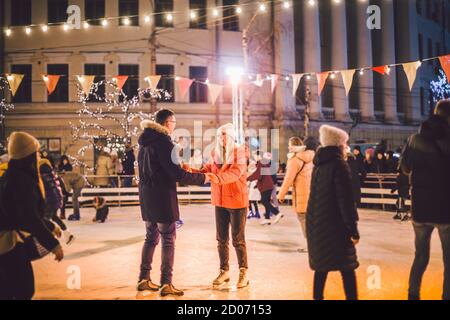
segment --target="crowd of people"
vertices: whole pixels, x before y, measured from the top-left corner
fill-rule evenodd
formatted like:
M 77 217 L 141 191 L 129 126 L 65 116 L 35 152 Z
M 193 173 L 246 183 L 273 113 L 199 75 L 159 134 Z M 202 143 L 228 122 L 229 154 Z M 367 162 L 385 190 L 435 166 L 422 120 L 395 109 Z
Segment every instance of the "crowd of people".
M 258 207 L 258 200 L 262 202 L 264 209 L 263 225 L 278 223 L 283 217 L 278 203 L 285 202 L 288 191 L 292 188 L 292 207 L 299 221 L 304 240 L 298 252 L 308 254 L 310 267 L 314 272 L 312 297 L 317 300 L 324 300 L 324 289 L 328 273 L 337 271 L 341 273 L 347 299 L 358 299 L 356 271 L 359 265 L 356 247 L 361 237 L 358 227 L 358 207 L 361 195 L 360 186 L 367 172 L 397 171 L 400 200 L 411 190 L 413 228 L 415 235 L 415 258 L 410 272 L 408 299 L 420 299 L 421 281 L 429 261 L 431 235 L 434 229 L 438 230 L 443 249 L 444 271 L 443 299 L 450 300 L 450 131 L 450 100 L 443 100 L 437 104 L 434 114 L 421 125 L 418 133 L 409 138 L 399 162 L 390 152 L 366 151 L 364 158 L 360 148 L 348 148 L 349 136 L 344 130 L 324 124 L 319 130 L 319 139 L 294 137 L 289 140 L 289 152 L 284 179 L 279 192 L 276 191 L 276 177 L 271 169 L 271 154 L 258 151 L 251 155 L 247 146 L 237 144 L 233 124 L 226 124 L 217 129 L 216 144 L 206 163 L 173 161 L 172 154 L 176 147 L 171 137 L 177 124 L 173 110 L 161 109 L 155 115 L 155 119 L 142 121 L 138 158 L 140 211 L 146 230 L 137 285 L 137 291 L 159 291 L 161 296 L 180 296 L 185 293 L 172 285 L 177 223 L 180 219 L 176 184 L 193 185 L 211 184 L 211 202 L 214 207 L 219 272 L 211 285 L 220 286 L 230 282 L 229 243 L 230 237 L 237 256 L 239 272 L 236 288 L 241 289 L 249 286 L 246 229 L 247 219 L 261 217 Z M 32 299 L 34 292 L 34 277 L 31 262 L 51 252 L 59 262 L 65 256 L 59 239 L 63 236 L 67 244 L 75 239 L 56 212 L 59 208 L 64 216 L 64 189 L 74 197 L 74 221 L 80 218 L 77 198 L 85 183 L 73 171 L 68 159 L 63 159 L 55 171 L 50 161 L 41 158 L 39 142 L 29 134 L 22 132 L 13 132 L 8 139 L 8 155 L 0 157 L 0 299 Z M 162 243 L 161 276 L 159 284 L 152 280 L 151 274 L 154 254 L 161 239 Z M 103 223 L 109 213 L 104 199 L 96 199 L 97 214 L 95 219 Z M 115 162 L 104 154 L 106 167 Z

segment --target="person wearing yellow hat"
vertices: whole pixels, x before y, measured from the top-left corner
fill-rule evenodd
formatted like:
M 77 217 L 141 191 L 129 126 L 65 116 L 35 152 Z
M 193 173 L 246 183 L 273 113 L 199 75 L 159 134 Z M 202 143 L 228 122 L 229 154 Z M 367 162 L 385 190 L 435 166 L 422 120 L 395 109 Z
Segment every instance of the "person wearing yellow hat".
M 0 300 L 9 300 L 13 299 L 24 300 L 32 299 L 34 292 L 34 278 L 30 254 L 26 249 L 24 242 L 28 236 L 32 236 L 48 251 L 54 253 L 56 261 L 61 261 L 64 256 L 62 248 L 52 232 L 52 224 L 44 220 L 44 192 L 38 170 L 39 151 L 40 147 L 39 142 L 30 134 L 23 132 L 13 132 L 9 138 L 8 145 L 9 165 L 8 169 L 0 179 Z

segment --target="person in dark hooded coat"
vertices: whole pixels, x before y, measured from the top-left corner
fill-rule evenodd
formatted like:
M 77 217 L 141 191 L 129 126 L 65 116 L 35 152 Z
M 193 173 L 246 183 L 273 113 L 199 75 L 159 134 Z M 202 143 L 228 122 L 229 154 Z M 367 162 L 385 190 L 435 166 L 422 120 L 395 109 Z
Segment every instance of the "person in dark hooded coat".
M 208 181 L 211 174 L 191 173 L 184 170 L 179 163 L 175 146 L 170 137 L 174 130 L 176 121 L 173 111 L 166 109 L 160 109 L 155 116 L 155 121 L 144 120 L 141 125 L 143 132 L 139 138 L 138 166 L 139 170 L 139 196 L 142 218 L 146 223 L 146 237 L 142 253 L 141 269 L 137 289 L 141 291 L 158 291 L 160 287 L 151 281 L 150 275 L 154 252 L 161 236 L 162 238 L 161 296 L 173 295 L 178 296 L 183 295 L 183 291 L 176 289 L 172 283 L 172 277 L 175 251 L 176 223 L 180 218 L 177 195 L 177 181 L 186 185 L 202 185 Z
M 442 244 L 444 261 L 444 279 L 443 300 L 450 300 L 450 100 L 442 100 L 437 104 L 434 114 L 420 126 L 419 133 L 410 137 L 403 151 L 400 163 L 402 171 L 410 177 L 411 187 L 411 211 L 415 236 L 415 258 L 411 269 L 408 294 L 408 298 L 412 300 L 420 299 L 420 289 L 423 275 L 427 267 L 430 257 L 430 241 L 434 228 L 438 229 L 440 239 Z
M 357 300 L 357 290 L 355 269 L 359 267 L 355 245 L 359 240 L 359 234 L 357 226 L 358 216 L 352 190 L 352 183 L 350 169 L 344 157 L 345 147 L 349 137 L 345 131 L 331 126 L 324 125 L 319 129 L 321 146 L 313 160 L 314 166 L 312 177 L 311 188 L 306 217 L 306 229 L 310 268 L 315 271 L 314 280 L 314 300 L 322 300 L 327 274 L 331 271 L 340 271 L 342 275 L 347 299 L 352 300 Z

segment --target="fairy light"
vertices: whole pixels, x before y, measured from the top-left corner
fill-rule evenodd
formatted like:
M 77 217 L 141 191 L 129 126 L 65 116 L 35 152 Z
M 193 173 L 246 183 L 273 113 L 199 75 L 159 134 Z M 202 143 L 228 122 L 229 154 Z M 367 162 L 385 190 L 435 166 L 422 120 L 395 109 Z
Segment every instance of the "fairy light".
M 63 26 L 63 30 L 66 31 L 70 30 L 69 29 L 69 25 L 68 24 L 64 24 Z
M 48 30 L 48 26 L 46 25 L 42 25 L 41 28 L 43 32 L 47 32 Z
M 169 13 L 169 14 L 166 15 L 166 19 L 168 22 L 172 22 L 173 20 L 173 15 Z
M 236 11 L 237 14 L 241 14 L 242 12 L 242 8 L 238 6 L 235 11 Z
M 11 36 L 12 32 L 13 31 L 9 28 L 8 27 L 5 31 L 6 36 L 9 37 Z
M 44 81 L 47 82 L 49 81 L 49 79 L 47 75 L 44 75 L 43 78 Z
M 84 29 L 88 29 L 90 26 L 90 25 L 86 20 L 83 24 Z
M 219 10 L 216 8 L 214 8 L 212 12 L 214 17 L 218 17 L 219 15 Z
M 129 26 L 131 22 L 129 18 L 127 17 L 125 17 L 122 21 L 124 25 Z
M 266 12 L 266 5 L 263 3 L 262 2 L 259 6 L 259 11 L 264 12 Z
M 25 33 L 28 35 L 32 34 L 31 33 L 31 28 L 30 27 L 26 27 L 25 29 Z
M 289 9 L 290 7 L 290 2 L 289 1 L 285 1 L 283 2 L 283 6 L 285 9 Z
M 309 7 L 310 6 L 315 6 L 316 2 L 315 0 L 308 0 Z
M 286 81 L 289 81 L 290 79 L 289 75 L 288 77 L 287 75 L 285 78 Z
M 359 72 L 359 73 L 361 76 L 364 75 L 364 71 L 362 68 Z
M 330 77 L 331 79 L 335 79 L 336 77 L 335 73 L 331 73 Z
M 147 14 L 144 18 L 144 20 L 147 24 L 148 23 L 150 22 L 150 18 Z
M 311 80 L 311 75 L 307 75 L 306 79 L 309 80 Z
M 197 19 L 197 14 L 193 9 L 190 13 L 190 17 L 192 21 L 193 20 Z
M 107 19 L 103 19 L 101 23 L 102 25 L 102 26 L 106 27 L 108 24 L 108 23 Z
M 7 76 L 7 80 L 10 81 L 12 81 L 14 79 L 13 75 L 9 74 Z

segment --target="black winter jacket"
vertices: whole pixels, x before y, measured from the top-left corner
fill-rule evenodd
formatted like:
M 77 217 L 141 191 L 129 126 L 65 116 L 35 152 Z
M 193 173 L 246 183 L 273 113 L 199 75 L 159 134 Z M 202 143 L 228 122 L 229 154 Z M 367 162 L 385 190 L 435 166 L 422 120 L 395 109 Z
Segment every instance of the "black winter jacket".
M 17 231 L 25 231 L 32 234 L 49 251 L 53 250 L 59 243 L 55 238 L 49 228 L 54 226 L 44 219 L 44 200 L 37 183 L 30 175 L 11 166 L 0 180 L 0 231 L 16 230 Z
M 360 239 L 357 227 L 358 215 L 352 191 L 351 173 L 348 165 L 344 159 L 341 149 L 337 147 L 326 147 L 318 150 L 314 160 L 314 167 L 312 178 L 311 190 L 306 217 L 306 229 L 310 267 L 315 271 L 355 270 L 359 266 L 355 247 L 350 238 Z
M 200 173 L 190 173 L 182 169 L 180 165 L 174 162 L 172 158 L 172 151 L 175 146 L 170 137 L 166 128 L 154 122 L 145 120 L 142 125 L 145 129 L 139 139 L 139 152 L 138 156 L 139 178 L 139 194 L 141 210 L 141 214 L 144 221 L 159 223 L 172 223 L 179 220 L 179 211 L 177 195 L 177 181 L 186 185 L 202 185 L 205 180 L 205 175 Z
M 421 125 L 419 133 L 410 137 L 403 151 L 400 163 L 402 171 L 406 174 L 410 176 L 412 208 L 411 208 L 413 220 L 420 223 L 450 224 L 450 129 L 447 121 L 437 116 L 432 116 Z

